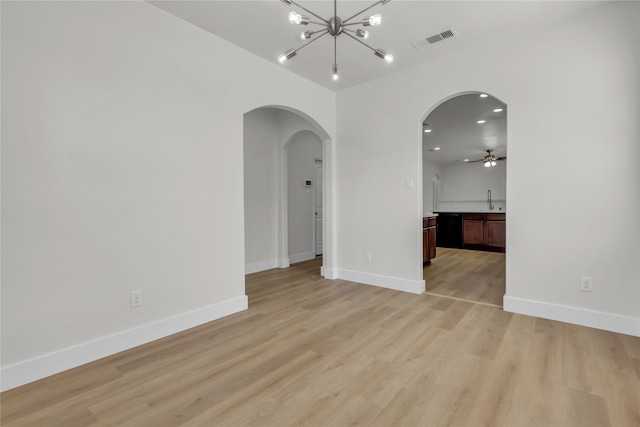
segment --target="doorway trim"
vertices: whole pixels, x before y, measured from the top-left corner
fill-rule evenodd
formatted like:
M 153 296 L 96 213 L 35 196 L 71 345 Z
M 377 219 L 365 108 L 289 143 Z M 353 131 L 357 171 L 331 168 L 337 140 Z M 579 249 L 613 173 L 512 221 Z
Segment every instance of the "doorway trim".
M 322 256 L 323 248 L 319 254 L 318 251 L 318 243 L 317 239 L 318 235 L 317 202 L 317 186 L 312 184 L 313 208 L 313 237 L 312 241 L 313 245 L 313 250 L 316 256 Z M 311 179 L 315 180 L 315 174 L 319 164 L 320 165 L 321 173 L 324 181 L 324 172 L 323 168 L 324 166 L 323 159 L 315 157 L 314 160 L 314 177 Z M 324 211 L 322 217 L 322 221 L 324 221 Z M 321 191 L 324 192 L 323 188 L 322 186 Z

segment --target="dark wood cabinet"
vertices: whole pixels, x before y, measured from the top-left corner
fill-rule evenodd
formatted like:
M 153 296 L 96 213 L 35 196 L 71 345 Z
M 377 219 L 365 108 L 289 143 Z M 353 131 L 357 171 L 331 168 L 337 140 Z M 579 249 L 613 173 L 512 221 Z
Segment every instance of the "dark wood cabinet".
M 434 225 L 435 226 L 429 228 L 428 230 L 429 236 L 428 235 L 429 241 L 429 246 L 428 244 L 429 254 L 429 258 L 430 260 L 436 257 L 436 236 L 437 232 L 436 230 L 436 226 Z
M 474 249 L 500 251 L 504 252 L 506 244 L 506 225 L 505 214 L 463 214 L 463 246 Z
M 463 245 L 484 245 L 484 226 L 485 220 L 483 214 L 465 214 L 463 217 Z
M 506 243 L 506 223 L 504 214 L 486 214 L 484 244 L 487 246 L 504 250 Z
M 430 263 L 432 259 L 436 257 L 436 239 L 437 235 L 436 226 L 436 217 L 424 217 L 423 220 L 423 264 Z

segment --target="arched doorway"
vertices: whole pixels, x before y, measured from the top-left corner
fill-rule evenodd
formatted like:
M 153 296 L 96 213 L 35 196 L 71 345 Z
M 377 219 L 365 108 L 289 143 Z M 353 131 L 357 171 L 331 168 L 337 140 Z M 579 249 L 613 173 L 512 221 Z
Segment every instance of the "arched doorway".
M 320 141 L 321 145 L 320 159 L 324 161 L 327 172 L 323 176 L 321 199 L 325 207 L 325 218 L 322 236 L 324 244 L 323 263 L 320 274 L 328 278 L 333 278 L 333 253 L 334 231 L 332 226 L 334 175 L 332 171 L 332 142 L 327 133 L 320 125 L 302 112 L 282 106 L 264 106 L 245 113 L 243 119 L 244 139 L 244 197 L 245 241 L 245 273 L 251 273 L 277 267 L 286 268 L 290 265 L 289 238 L 289 195 L 288 148 L 294 140 L 302 135 L 312 135 Z
M 497 98 L 483 92 L 466 92 L 450 96 L 432 107 L 422 118 L 423 208 L 424 216 L 435 216 L 437 221 L 436 256 L 423 270 L 427 293 L 487 304 L 501 306 L 506 287 L 505 278 L 506 207 L 507 105 Z

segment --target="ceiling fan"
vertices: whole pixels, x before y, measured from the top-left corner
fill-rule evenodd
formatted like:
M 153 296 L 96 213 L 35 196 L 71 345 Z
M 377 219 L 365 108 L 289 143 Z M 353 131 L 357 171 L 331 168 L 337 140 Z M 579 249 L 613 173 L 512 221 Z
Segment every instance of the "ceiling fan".
M 506 156 L 502 157 L 497 157 L 492 154 L 492 150 L 486 150 L 488 154 L 482 159 L 470 161 L 466 162 L 468 163 L 483 162 L 485 167 L 491 167 L 496 166 L 496 162 L 499 161 L 504 160 L 507 158 Z

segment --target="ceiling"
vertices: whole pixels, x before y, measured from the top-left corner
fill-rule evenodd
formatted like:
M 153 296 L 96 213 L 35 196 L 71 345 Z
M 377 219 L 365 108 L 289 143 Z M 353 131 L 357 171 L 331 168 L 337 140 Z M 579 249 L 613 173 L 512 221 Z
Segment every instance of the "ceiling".
M 480 93 L 470 93 L 447 100 L 434 109 L 425 120 L 423 130 L 430 130 L 431 132 L 423 132 L 423 160 L 442 165 L 449 164 L 464 163 L 466 159 L 473 161 L 482 159 L 490 148 L 496 157 L 507 156 L 507 106 L 499 100 L 491 96 L 482 97 Z
M 296 6 L 289 6 L 279 0 L 248 1 L 244 0 L 223 1 L 213 0 L 163 0 L 147 2 L 290 71 L 329 89 L 337 91 L 470 49 L 501 49 L 532 32 L 569 16 L 600 5 L 607 1 L 574 0 L 566 1 L 446 1 L 394 0 L 383 6 L 378 4 L 364 15 L 379 13 L 383 16 L 382 26 L 368 28 L 371 37 L 365 42 L 374 48 L 381 48 L 394 55 L 395 61 L 390 65 L 374 55 L 372 51 L 346 36 L 337 36 L 337 59 L 341 78 L 335 83 L 330 76 L 333 62 L 333 37 L 327 35 L 298 52 L 297 56 L 280 65 L 277 60 L 278 55 L 291 48 L 299 48 L 304 42 L 299 39 L 300 31 L 320 27 L 312 24 L 305 27 L 289 24 L 287 16 L 291 9 L 306 14 Z M 313 1 L 295 0 L 299 4 L 326 19 L 333 16 L 333 0 Z M 338 16 L 345 19 L 375 2 L 366 0 L 337 2 Z M 437 43 L 416 48 L 411 44 L 451 28 L 455 29 L 456 36 Z

